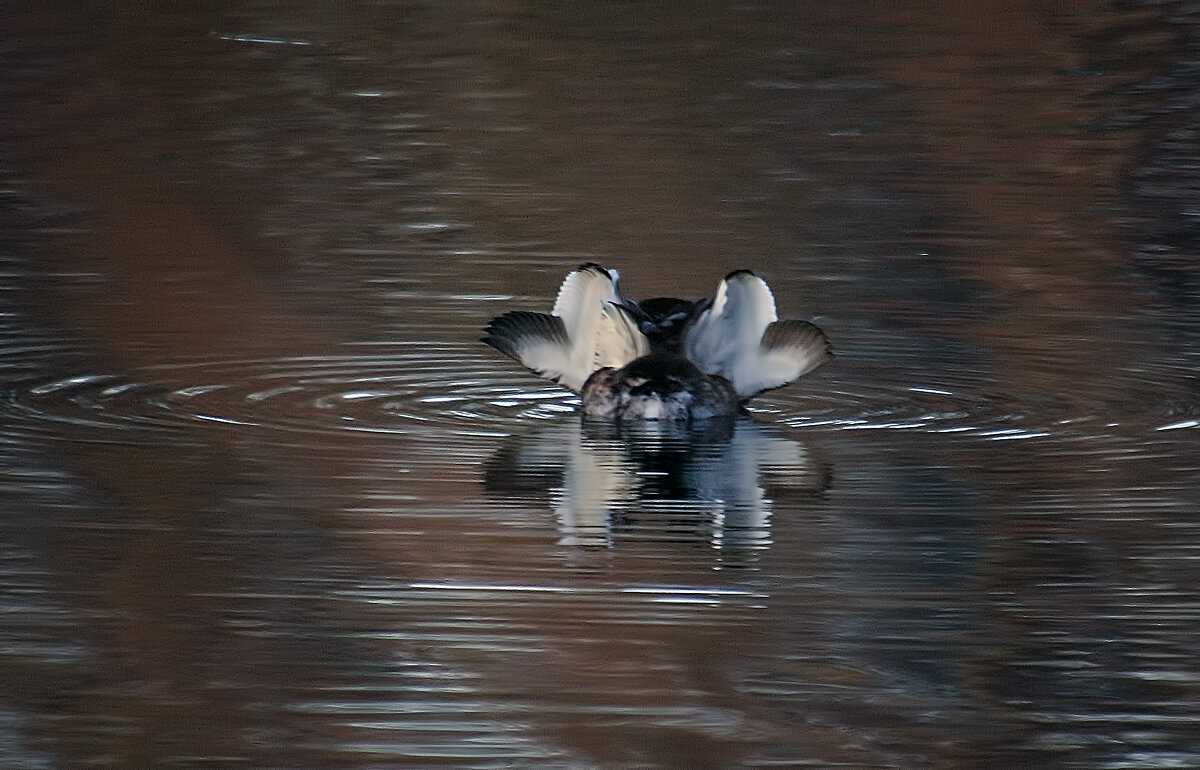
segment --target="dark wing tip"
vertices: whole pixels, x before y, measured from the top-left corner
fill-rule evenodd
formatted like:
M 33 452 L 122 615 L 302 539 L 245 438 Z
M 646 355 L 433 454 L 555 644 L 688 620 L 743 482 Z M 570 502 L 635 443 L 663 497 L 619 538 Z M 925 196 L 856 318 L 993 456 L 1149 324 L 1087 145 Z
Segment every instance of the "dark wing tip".
M 597 263 L 589 261 L 581 264 L 571 272 L 599 272 L 611 280 L 612 277 L 610 272 L 604 267 Z
M 506 338 L 490 335 L 486 335 L 480 338 L 481 342 L 514 359 L 519 359 L 516 349 L 512 342 Z
M 511 357 L 520 360 L 519 352 L 523 341 L 531 339 L 541 339 L 564 345 L 568 343 L 567 335 L 560 318 L 547 314 L 529 311 L 509 311 L 491 320 L 484 329 L 482 342 Z
M 794 320 L 783 320 L 771 323 L 763 333 L 762 344 L 766 349 L 792 348 L 821 354 L 823 363 L 834 357 L 832 346 L 824 332 L 817 326 L 809 322 Z

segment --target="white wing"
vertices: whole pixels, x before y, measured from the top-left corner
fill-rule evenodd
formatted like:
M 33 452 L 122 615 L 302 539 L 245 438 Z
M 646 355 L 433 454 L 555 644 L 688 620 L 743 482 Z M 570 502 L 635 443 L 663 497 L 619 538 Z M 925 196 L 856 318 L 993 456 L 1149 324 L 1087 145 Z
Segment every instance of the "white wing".
M 618 274 L 594 264 L 586 264 L 568 274 L 560 288 L 551 314 L 513 311 L 493 319 L 485 330 L 484 342 L 519 361 L 539 375 L 560 383 L 578 392 L 591 374 L 599 368 L 621 366 L 649 352 L 649 343 L 629 317 L 615 306 L 621 299 L 617 286 Z
M 572 364 L 580 371 L 586 371 L 585 378 L 597 369 L 605 367 L 619 367 L 649 352 L 649 343 L 629 316 L 614 306 L 622 302 L 618 286 L 619 275 L 616 270 L 608 270 L 589 262 L 568 274 L 560 288 L 551 314 L 561 318 L 572 344 Z
M 685 334 L 684 354 L 704 372 L 722 376 L 729 380 L 742 398 L 748 398 L 761 391 L 782 386 L 815 369 L 831 357 L 827 340 L 819 328 L 807 322 L 777 319 L 774 297 L 765 281 L 749 271 L 742 270 L 732 273 L 723 280 L 706 308 L 701 311 Z

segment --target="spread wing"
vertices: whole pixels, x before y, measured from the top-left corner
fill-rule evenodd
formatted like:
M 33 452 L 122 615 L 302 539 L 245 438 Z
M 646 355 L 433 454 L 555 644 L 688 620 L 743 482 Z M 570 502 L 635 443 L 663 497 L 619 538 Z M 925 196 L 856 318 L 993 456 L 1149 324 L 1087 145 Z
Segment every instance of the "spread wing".
M 570 341 L 561 319 L 549 314 L 525 311 L 511 311 L 493 319 L 485 329 L 484 343 L 520 362 L 539 376 L 578 390 L 569 383 L 574 381 L 570 351 Z
M 685 333 L 684 350 L 688 358 L 704 372 L 723 376 L 731 382 L 739 396 L 746 399 L 761 391 L 782 386 L 817 368 L 833 356 L 822 330 L 810 323 L 792 320 L 778 320 L 774 298 L 766 282 L 749 271 L 741 270 L 727 276 Z
M 540 376 L 550 379 L 578 392 L 592 372 L 604 367 L 619 367 L 649 352 L 648 342 L 627 314 L 618 308 L 622 301 L 617 285 L 618 273 L 590 263 L 570 272 L 561 286 L 550 314 L 522 311 L 511 311 L 493 319 L 485 329 L 484 342 L 515 359 Z

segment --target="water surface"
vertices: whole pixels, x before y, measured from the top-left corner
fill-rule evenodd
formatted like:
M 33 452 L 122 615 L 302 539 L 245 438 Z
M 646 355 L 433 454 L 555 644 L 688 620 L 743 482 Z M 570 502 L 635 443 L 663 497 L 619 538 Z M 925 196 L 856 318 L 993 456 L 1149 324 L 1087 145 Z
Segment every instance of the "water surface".
M 1200 764 L 1198 381 L 1196 6 L 1186 3 L 969 4 L 967 6 L 773 3 L 655 9 L 608 2 L 560 10 L 524 3 L 213 4 L 170 12 L 132 4 L 92 12 L 8 11 L 0 56 L 6 117 L 0 139 L 0 757 L 19 767 L 1188 767 Z M 815 320 L 831 336 L 838 359 L 801 383 L 761 396 L 740 419 L 693 429 L 616 429 L 581 422 L 573 398 L 476 342 L 487 319 L 508 309 L 547 309 L 565 272 L 590 259 L 619 269 L 632 296 L 704 296 L 728 270 L 749 266 L 772 283 L 782 315 Z

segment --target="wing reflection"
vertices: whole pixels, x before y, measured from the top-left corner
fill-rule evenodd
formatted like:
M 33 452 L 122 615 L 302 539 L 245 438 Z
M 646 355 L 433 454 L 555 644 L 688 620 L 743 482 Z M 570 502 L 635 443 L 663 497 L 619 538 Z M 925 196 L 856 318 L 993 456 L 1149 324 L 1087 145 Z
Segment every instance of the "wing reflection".
M 689 426 L 670 422 L 618 424 L 577 419 L 557 421 L 533 433 L 512 437 L 488 462 L 483 483 L 490 493 L 512 497 L 546 498 L 557 515 L 563 545 L 611 545 L 616 536 L 664 540 L 708 540 L 715 547 L 762 547 L 768 544 L 773 500 L 782 495 L 818 496 L 828 487 L 830 471 L 805 445 L 745 416 L 720 420 L 709 420 Z

